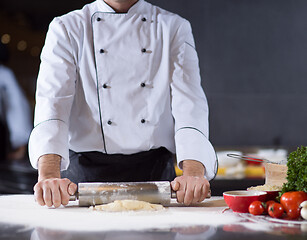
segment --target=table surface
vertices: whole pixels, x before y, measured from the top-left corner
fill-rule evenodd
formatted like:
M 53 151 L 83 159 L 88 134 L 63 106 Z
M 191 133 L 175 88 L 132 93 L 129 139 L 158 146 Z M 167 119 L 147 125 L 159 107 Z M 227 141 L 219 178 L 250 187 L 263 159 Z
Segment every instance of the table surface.
M 48 240 L 73 239 L 108 239 L 106 240 L 131 239 L 135 240 L 142 239 L 146 240 L 159 239 L 173 239 L 177 240 L 184 239 L 263 239 L 307 239 L 307 221 L 291 221 L 277 220 L 264 216 L 253 216 L 249 214 L 241 214 L 235 213 L 228 209 L 222 197 L 214 197 L 207 199 L 202 203 L 190 207 L 186 207 L 174 202 L 164 210 L 156 212 L 133 212 L 115 213 L 99 212 L 86 208 L 79 207 L 77 202 L 72 202 L 66 207 L 62 207 L 57 209 L 39 206 L 35 203 L 33 195 L 2 195 L 0 198 L 0 239 L 29 239 L 33 240 L 40 239 Z

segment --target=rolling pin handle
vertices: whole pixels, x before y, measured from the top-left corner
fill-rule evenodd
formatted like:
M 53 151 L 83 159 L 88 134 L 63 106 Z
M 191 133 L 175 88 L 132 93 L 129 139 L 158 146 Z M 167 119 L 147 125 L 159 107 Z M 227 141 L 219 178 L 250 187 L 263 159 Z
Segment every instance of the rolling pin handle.
M 211 190 L 210 188 L 206 197 L 207 198 L 211 198 L 212 194 L 211 195 Z
M 69 201 L 74 201 L 78 200 L 78 193 L 75 194 L 70 196 Z
M 177 195 L 175 191 L 171 190 L 171 198 L 173 199 L 177 198 Z

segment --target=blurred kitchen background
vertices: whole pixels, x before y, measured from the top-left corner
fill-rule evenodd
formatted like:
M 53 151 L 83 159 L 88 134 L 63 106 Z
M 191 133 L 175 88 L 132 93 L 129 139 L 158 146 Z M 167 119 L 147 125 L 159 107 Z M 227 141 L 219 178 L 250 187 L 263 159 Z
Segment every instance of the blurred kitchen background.
M 210 139 L 217 152 L 220 167 L 216 179 L 211 182 L 213 195 L 220 195 L 225 190 L 240 189 L 264 183 L 264 169 L 262 165 L 239 160 L 227 157 L 227 153 L 247 154 L 252 156 L 265 158 L 275 161 L 286 159 L 288 154 L 299 146 L 306 145 L 307 135 L 307 17 L 307 0 L 301 0 L 157 0 L 147 1 L 183 16 L 191 22 L 200 62 L 202 84 L 208 99 L 210 111 Z M 52 1 L 30 0 L 0 0 L 0 42 L 9 49 L 10 57 L 6 64 L 13 72 L 30 106 L 31 119 L 33 116 L 35 88 L 40 61 L 39 57 L 44 41 L 48 25 L 54 17 L 82 7 L 83 5 L 92 1 L 76 0 Z M 0 164 L 0 193 L 32 193 L 32 189 L 38 174 L 29 164 L 26 153 L 20 157 L 4 157 L 2 149 Z M 3 120 L 0 144 L 8 146 L 7 123 Z M 7 153 L 12 153 L 17 149 L 6 149 Z

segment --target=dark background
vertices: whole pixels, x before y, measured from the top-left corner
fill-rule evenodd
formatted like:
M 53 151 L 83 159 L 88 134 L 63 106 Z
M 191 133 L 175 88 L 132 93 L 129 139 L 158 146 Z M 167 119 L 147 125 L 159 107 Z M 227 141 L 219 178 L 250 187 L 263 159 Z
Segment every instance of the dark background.
M 191 21 L 200 63 L 202 83 L 208 99 L 210 110 L 210 139 L 215 147 L 232 146 L 297 146 L 306 144 L 307 132 L 307 112 L 306 108 L 307 98 L 307 0 L 172 0 L 148 0 L 154 4 L 178 14 Z M 12 54 L 9 65 L 14 71 L 21 85 L 25 91 L 33 108 L 34 102 L 35 83 L 39 65 L 39 55 L 49 23 L 54 17 L 78 8 L 92 1 L 70 0 L 54 0 L 50 1 L 34 0 L 0 0 L 0 37 L 4 34 L 11 34 L 11 40 L 8 44 Z M 22 40 L 27 41 L 27 48 L 21 51 L 16 49 L 16 45 Z

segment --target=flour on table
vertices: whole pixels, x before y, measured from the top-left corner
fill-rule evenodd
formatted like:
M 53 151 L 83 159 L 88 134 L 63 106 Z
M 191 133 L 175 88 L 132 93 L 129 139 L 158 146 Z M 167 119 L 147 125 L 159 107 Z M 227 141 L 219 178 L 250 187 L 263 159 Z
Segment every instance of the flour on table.
M 205 200 L 203 204 L 193 207 L 184 207 L 184 205 L 178 204 L 175 199 L 171 199 L 171 206 L 163 210 L 155 211 L 128 211 L 118 212 L 94 211 L 86 207 L 79 207 L 78 201 L 71 201 L 66 207 L 62 206 L 58 208 L 41 207 L 34 199 L 34 195 L 6 195 L 0 196 L 0 223 L 23 225 L 30 227 L 46 229 L 63 230 L 63 240 L 67 231 L 76 232 L 94 232 L 94 237 L 96 232 L 109 231 L 151 231 L 154 229 L 172 231 L 172 229 L 182 227 L 191 227 L 203 225 L 214 226 L 233 224 L 239 224 L 242 218 L 231 211 L 222 212 L 227 206 L 222 197 L 214 197 Z
M 116 200 L 113 202 L 108 204 L 93 206 L 95 207 L 90 207 L 94 210 L 103 211 L 113 212 L 132 211 L 156 211 L 164 209 L 163 205 L 157 204 L 152 204 L 148 202 L 136 200 Z

